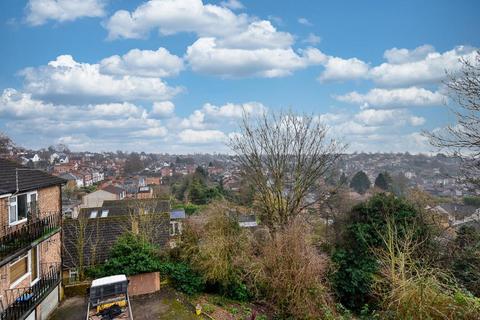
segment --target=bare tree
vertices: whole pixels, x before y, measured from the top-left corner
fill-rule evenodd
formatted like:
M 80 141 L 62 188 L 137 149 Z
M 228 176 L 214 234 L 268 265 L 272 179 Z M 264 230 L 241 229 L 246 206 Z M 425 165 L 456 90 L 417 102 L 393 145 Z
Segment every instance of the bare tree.
M 125 231 L 138 235 L 142 239 L 149 243 L 155 243 L 155 239 L 158 237 L 159 227 L 159 222 L 158 215 L 166 213 L 161 212 L 161 203 L 166 201 L 165 200 L 153 198 L 154 199 L 147 199 L 143 200 L 137 199 L 133 200 L 129 200 L 128 209 L 128 215 L 129 223 Z
M 79 219 L 69 219 L 68 222 L 63 224 L 64 239 L 62 244 L 64 254 L 69 257 L 69 258 L 77 270 L 78 274 L 78 280 L 82 282 L 85 278 L 85 268 L 94 266 L 96 262 L 97 248 L 100 242 L 98 219 L 94 222 L 90 222 L 87 216 L 79 216 Z M 92 227 L 89 227 L 89 223 L 96 224 Z
M 480 185 L 480 77 L 480 51 L 476 51 L 476 58 L 472 61 L 465 59 L 461 59 L 462 67 L 460 71 L 456 73 L 448 73 L 448 79 L 445 84 L 449 92 L 449 96 L 455 105 L 450 108 L 456 118 L 456 122 L 447 126 L 441 130 L 432 132 L 426 134 L 430 139 L 431 144 L 435 146 L 451 152 L 462 160 L 467 178 L 478 186 Z
M 257 118 L 252 118 L 245 114 L 240 125 L 240 132 L 232 137 L 228 144 L 238 156 L 239 163 L 243 168 L 246 177 L 256 190 L 256 198 L 261 220 L 274 231 L 277 227 L 284 227 L 290 221 L 304 210 L 318 203 L 321 198 L 313 195 L 318 194 L 319 183 L 324 180 L 340 156 L 345 147 L 334 140 L 327 137 L 328 130 L 316 117 L 304 114 L 299 115 L 290 111 L 284 112 L 264 114 Z

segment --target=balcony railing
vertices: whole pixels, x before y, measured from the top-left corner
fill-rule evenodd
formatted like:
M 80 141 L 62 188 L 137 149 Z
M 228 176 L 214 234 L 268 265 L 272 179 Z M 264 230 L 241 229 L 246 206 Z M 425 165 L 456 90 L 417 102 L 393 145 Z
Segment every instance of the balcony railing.
M 0 237 L 0 261 L 12 255 L 16 252 L 31 245 L 35 240 L 39 239 L 45 235 L 52 232 L 60 227 L 61 219 L 60 213 L 54 213 L 42 218 L 29 219 L 26 223 L 19 226 L 14 230 L 9 232 L 7 229 L 4 235 Z
M 5 298 L 6 306 L 0 314 L 0 320 L 9 320 L 22 319 L 30 313 L 52 290 L 55 287 L 60 283 L 60 264 L 41 264 L 40 280 L 30 287 L 18 288 L 5 290 Z

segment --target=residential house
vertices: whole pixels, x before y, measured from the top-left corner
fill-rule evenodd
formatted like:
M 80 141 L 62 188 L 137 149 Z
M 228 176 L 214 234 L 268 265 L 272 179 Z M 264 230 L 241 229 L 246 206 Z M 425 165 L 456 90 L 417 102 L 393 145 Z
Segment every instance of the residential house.
M 0 159 L 0 299 L 0 319 L 46 319 L 58 304 L 60 299 L 61 235 L 61 185 L 66 181 L 38 170 L 29 169 L 9 160 Z
M 168 166 L 167 166 L 160 168 L 160 172 L 162 176 L 162 177 L 167 176 L 172 176 L 174 171 L 172 167 Z
M 151 176 L 153 177 L 146 177 L 145 180 L 146 185 L 160 185 L 161 183 L 161 177 L 155 177 Z
M 126 194 L 124 189 L 113 185 L 109 185 L 104 188 L 90 193 L 83 196 L 81 206 L 83 208 L 87 208 L 98 207 L 102 206 L 104 201 L 111 200 L 121 200 L 125 198 Z
M 144 187 L 139 187 L 136 197 L 138 199 L 149 199 L 153 198 L 153 188 L 152 188 L 148 186 L 142 186 Z
M 109 185 L 101 189 L 108 192 L 109 192 L 115 195 L 116 197 L 116 198 L 112 200 L 121 200 L 125 198 L 126 196 L 126 190 L 120 187 L 112 185 Z
M 63 173 L 59 175 L 59 177 L 67 181 L 67 186 L 72 187 L 80 188 L 84 186 L 84 182 L 82 177 L 78 176 L 77 175 L 73 173 L 67 172 L 68 173 Z
M 102 206 L 94 208 L 82 208 L 77 219 L 65 219 L 63 223 L 64 240 L 63 263 L 63 270 L 64 278 L 77 279 L 80 269 L 100 264 L 108 259 L 109 252 L 120 236 L 127 232 L 141 233 L 148 235 L 151 242 L 160 247 L 167 246 L 169 239 L 169 217 L 170 205 L 168 201 L 154 199 L 140 200 L 121 200 L 105 201 Z M 80 250 L 78 244 L 79 239 L 84 239 Z M 83 253 L 83 261 L 78 260 Z

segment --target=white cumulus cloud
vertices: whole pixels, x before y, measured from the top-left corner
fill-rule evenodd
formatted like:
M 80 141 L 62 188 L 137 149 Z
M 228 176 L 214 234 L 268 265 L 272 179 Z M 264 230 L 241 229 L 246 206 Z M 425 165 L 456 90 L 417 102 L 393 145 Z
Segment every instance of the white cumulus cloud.
M 291 74 L 296 70 L 305 68 L 310 65 L 319 63 L 324 56 L 318 49 L 308 49 L 304 50 L 299 54 L 291 48 L 281 49 L 277 48 L 273 49 L 264 48 L 251 50 L 223 48 L 218 46 L 215 38 L 200 38 L 195 43 L 188 47 L 186 57 L 192 69 L 197 72 L 216 75 L 229 78 L 250 77 L 256 76 L 269 78 L 286 76 Z
M 49 20 L 53 20 L 62 22 L 67 21 L 72 21 L 82 17 L 102 17 L 105 13 L 104 9 L 105 1 L 101 0 L 29 0 L 29 1 L 26 7 L 26 21 L 31 25 L 36 26 L 44 24 Z
M 187 129 L 180 132 L 178 136 L 179 136 L 181 142 L 189 144 L 205 144 L 217 142 L 222 142 L 226 140 L 226 136 L 223 131 L 217 130 L 197 130 Z
M 127 75 L 119 76 L 114 76 L 101 73 L 99 64 L 93 64 L 76 62 L 71 55 L 61 55 L 55 60 L 50 62 L 45 66 L 34 68 L 26 68 L 21 72 L 25 81 L 25 90 L 34 96 L 51 101 L 59 101 L 73 104 L 81 102 L 119 101 L 150 100 L 156 101 L 161 100 L 167 100 L 171 98 L 181 91 L 181 89 L 170 87 L 159 78 L 147 78 Z
M 106 24 L 110 39 L 123 38 L 141 38 L 146 36 L 151 30 L 156 29 L 160 34 L 169 35 L 181 32 L 189 32 L 198 34 L 200 36 L 223 36 L 237 33 L 246 27 L 251 19 L 246 14 L 241 14 L 237 15 L 228 8 L 211 4 L 205 4 L 200 0 L 150 0 L 137 7 L 134 11 L 130 12 L 125 10 L 116 11 L 108 20 Z
M 122 75 L 131 75 L 145 77 L 166 77 L 178 75 L 184 67 L 183 60 L 179 57 L 170 53 L 166 48 L 160 48 L 156 51 L 150 50 L 145 50 L 133 49 L 122 56 L 116 55 L 106 58 L 100 61 L 100 71 L 105 74 Z
M 431 46 L 422 46 L 413 50 L 403 49 L 393 49 L 385 51 L 385 56 L 388 62 L 382 64 L 371 69 L 368 77 L 378 84 L 385 86 L 408 86 L 421 84 L 438 83 L 446 77 L 445 71 L 454 72 L 461 68 L 460 57 L 469 60 L 475 56 L 475 49 L 470 47 L 462 46 L 455 47 L 454 49 L 442 53 L 436 52 Z
M 325 69 L 322 73 L 319 78 L 320 81 L 331 81 L 340 80 L 338 81 L 360 78 L 364 77 L 368 74 L 369 66 L 368 64 L 356 58 L 345 59 L 338 57 L 329 57 L 325 64 Z
M 422 117 L 412 115 L 405 109 L 392 109 L 384 110 L 368 109 L 361 111 L 355 115 L 355 119 L 368 126 L 393 125 L 399 126 L 409 124 L 407 125 L 417 126 L 425 124 L 425 119 Z
M 169 117 L 173 115 L 175 110 L 175 105 L 170 101 L 163 101 L 159 102 L 154 102 L 152 108 L 152 112 L 151 112 L 154 116 L 163 117 Z
M 364 94 L 359 93 L 355 91 L 348 93 L 344 95 L 336 96 L 336 99 L 340 101 L 359 104 L 364 107 L 375 108 L 399 108 L 425 106 L 431 106 L 440 105 L 445 101 L 445 96 L 438 92 L 439 91 L 433 92 L 423 88 L 413 87 L 408 88 L 390 89 L 385 89 L 375 88 Z

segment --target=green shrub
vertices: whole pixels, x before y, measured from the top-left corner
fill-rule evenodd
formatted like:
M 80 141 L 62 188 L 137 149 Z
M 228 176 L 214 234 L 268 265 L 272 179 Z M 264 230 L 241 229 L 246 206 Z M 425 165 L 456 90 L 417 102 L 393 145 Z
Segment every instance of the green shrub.
M 167 276 L 171 281 L 172 286 L 178 290 L 190 295 L 192 295 L 203 291 L 205 287 L 205 281 L 202 276 L 193 270 L 191 268 L 188 264 L 181 262 L 165 262 L 160 264 L 159 269 L 161 274 Z
M 455 277 L 465 288 L 478 297 L 480 297 L 480 232 L 476 230 L 474 226 L 463 226 L 457 231 L 457 236 L 452 245 L 451 269 Z
M 342 241 L 337 244 L 332 255 L 332 259 L 336 266 L 331 276 L 332 285 L 342 304 L 359 313 L 365 303 L 375 306 L 377 298 L 371 293 L 372 281 L 378 269 L 377 259 L 372 253 L 372 249 L 383 247 L 383 242 L 378 231 L 384 230 L 388 219 L 392 219 L 398 230 L 400 238 L 404 235 L 405 231 L 411 227 L 415 227 L 413 238 L 423 244 L 416 249 L 421 253 L 430 243 L 430 228 L 422 221 L 420 212 L 413 206 L 405 200 L 397 198 L 393 195 L 377 194 L 368 201 L 354 207 L 348 216 Z
M 87 270 L 87 274 L 92 277 L 101 277 L 119 274 L 132 275 L 158 271 L 160 267 L 160 260 L 156 253 L 155 247 L 138 236 L 130 233 L 126 233 L 120 237 L 112 248 L 109 255 L 110 257 L 104 264 Z
M 476 206 L 480 206 L 480 197 L 476 196 L 465 196 L 463 199 L 464 204 L 469 205 Z

